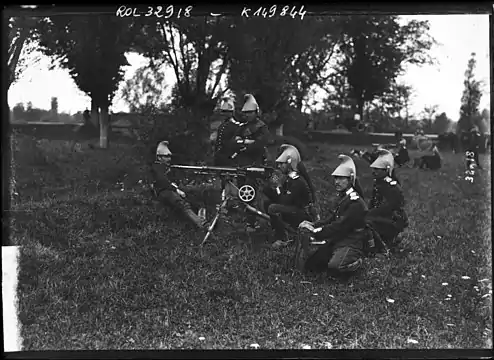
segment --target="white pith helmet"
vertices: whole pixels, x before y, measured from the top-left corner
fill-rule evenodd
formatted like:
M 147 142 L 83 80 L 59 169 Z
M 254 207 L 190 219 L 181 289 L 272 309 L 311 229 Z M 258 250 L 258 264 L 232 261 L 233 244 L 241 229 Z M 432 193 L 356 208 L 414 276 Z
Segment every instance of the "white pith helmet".
M 168 149 L 169 142 L 167 141 L 161 141 L 158 145 L 156 151 L 156 156 L 164 156 L 169 155 L 171 156 L 172 154 L 169 148 Z
M 379 156 L 377 158 L 370 166 L 371 168 L 382 169 L 387 169 L 390 175 L 394 167 L 394 157 L 392 153 L 388 150 L 384 149 L 379 149 L 378 152 Z
M 244 97 L 244 104 L 241 111 L 243 112 L 258 111 L 259 111 L 259 108 L 256 100 L 252 94 L 246 94 Z
M 220 106 L 220 111 L 224 111 L 233 112 L 235 108 L 233 99 L 227 97 L 223 97 L 225 98 L 222 98 Z
M 288 163 L 291 165 L 292 169 L 296 171 L 298 169 L 298 165 L 301 161 L 301 157 L 299 152 L 297 148 L 295 146 L 288 144 L 284 144 L 279 147 L 283 151 L 280 155 L 276 160 L 277 163 Z
M 356 167 L 354 162 L 351 157 L 343 154 L 339 154 L 338 158 L 341 162 L 339 166 L 335 169 L 331 175 L 334 176 L 350 177 L 352 179 L 352 183 L 355 184 L 356 174 Z

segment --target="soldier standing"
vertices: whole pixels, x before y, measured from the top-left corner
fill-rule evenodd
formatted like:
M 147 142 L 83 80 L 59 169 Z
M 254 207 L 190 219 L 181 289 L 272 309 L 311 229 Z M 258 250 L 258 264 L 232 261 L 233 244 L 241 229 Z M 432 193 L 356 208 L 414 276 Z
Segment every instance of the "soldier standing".
M 172 154 L 168 147 L 168 141 L 161 141 L 158 145 L 156 150 L 155 161 L 151 164 L 152 186 L 156 196 L 165 204 L 185 215 L 197 228 L 201 229 L 205 227 L 206 223 L 206 218 L 205 208 L 198 206 L 197 201 L 194 201 L 193 197 L 189 196 L 172 181 L 171 171 L 170 167 Z M 193 205 L 200 210 L 197 215 L 192 209 Z
M 301 160 L 299 152 L 295 147 L 287 146 L 282 154 L 275 160 L 281 172 L 280 180 L 272 187 L 265 187 L 264 192 L 268 199 L 264 203 L 264 207 L 270 218 L 271 225 L 275 233 L 276 239 L 272 246 L 276 249 L 287 244 L 287 235 L 283 221 L 296 229 L 300 223 L 306 220 L 311 220 L 311 217 L 307 210 L 310 200 L 310 195 L 308 186 L 304 179 L 299 175 L 298 166 Z
M 394 160 L 393 155 L 387 150 L 383 149 L 379 151 L 379 156 L 370 166 L 372 169 L 374 180 L 374 184 L 372 196 L 369 206 L 369 211 L 366 218 L 368 225 L 378 234 L 380 238 L 387 246 L 392 248 L 398 246 L 397 235 L 400 233 L 408 226 L 408 219 L 404 209 L 405 201 L 402 189 L 400 184 L 394 176 Z
M 243 124 L 234 118 L 234 103 L 232 99 L 228 98 L 223 98 L 220 107 L 220 114 L 223 118 L 223 121 L 219 127 L 217 133 L 217 137 L 215 142 L 214 161 L 215 166 L 231 166 L 235 163 L 232 159 L 236 148 L 236 141 L 235 137 L 239 131 Z
M 367 211 L 367 206 L 355 187 L 356 181 L 356 168 L 352 159 L 346 155 L 338 155 L 342 163 L 332 172 L 335 182 L 335 186 L 340 200 L 332 216 L 327 220 L 314 223 L 305 221 L 300 224 L 299 228 L 308 230 L 315 240 L 325 240 L 325 244 L 309 257 L 304 265 L 307 271 L 328 271 L 329 275 L 337 278 L 350 276 L 360 269 L 363 263 L 364 251 L 370 235 L 366 229 L 365 218 Z

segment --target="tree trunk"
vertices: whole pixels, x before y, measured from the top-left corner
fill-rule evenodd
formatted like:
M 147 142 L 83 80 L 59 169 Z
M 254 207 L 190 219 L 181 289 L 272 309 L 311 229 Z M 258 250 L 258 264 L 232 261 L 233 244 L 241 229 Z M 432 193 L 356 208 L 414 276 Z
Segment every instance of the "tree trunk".
M 92 97 L 91 102 L 91 116 L 90 120 L 93 125 L 96 129 L 99 127 L 99 108 L 95 100 Z
M 27 24 L 23 24 L 23 27 L 18 38 L 15 40 L 14 44 L 10 44 L 11 48 L 9 51 L 9 55 L 11 55 L 11 59 L 10 57 L 8 67 L 9 72 L 8 87 L 15 81 L 15 72 L 20 55 L 25 41 L 30 31 L 30 26 L 29 28 Z
M 108 106 L 106 105 L 101 107 L 100 129 L 100 148 L 104 149 L 108 148 L 108 139 L 109 121 Z

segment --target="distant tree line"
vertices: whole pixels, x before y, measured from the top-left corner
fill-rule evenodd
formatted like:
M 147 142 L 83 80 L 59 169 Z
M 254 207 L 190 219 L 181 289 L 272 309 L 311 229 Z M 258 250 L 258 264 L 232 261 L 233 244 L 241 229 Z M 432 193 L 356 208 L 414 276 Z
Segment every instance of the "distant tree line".
M 152 17 L 119 18 L 111 14 L 91 15 L 61 15 L 33 18 L 29 21 L 12 21 L 12 29 L 29 29 L 27 40 L 37 44 L 42 52 L 52 58 L 53 65 L 67 69 L 79 88 L 91 98 L 91 122 L 100 128 L 100 147 L 108 147 L 109 107 L 118 91 L 133 111 L 143 114 L 154 121 L 160 119 L 162 128 L 169 126 L 195 132 L 206 129 L 219 99 L 226 94 L 234 94 L 238 100 L 246 93 L 254 93 L 262 111 L 262 117 L 271 127 L 278 128 L 284 123 L 301 131 L 311 119 L 324 126 L 359 114 L 364 121 L 374 123 L 383 131 L 397 129 L 405 130 L 420 126 L 431 132 L 444 130 L 449 123 L 445 114 L 436 115 L 437 107 L 428 107 L 419 119 L 410 117 L 409 110 L 414 90 L 407 84 L 397 82 L 407 64 L 421 65 L 435 63 L 429 52 L 436 42 L 429 34 L 429 22 L 413 20 L 403 23 L 397 15 L 356 15 L 311 17 L 311 22 L 288 16 L 275 21 L 261 17 L 254 18 L 197 16 L 165 19 Z M 137 71 L 132 78 L 122 81 L 129 51 L 146 56 L 150 63 Z M 475 101 L 465 100 L 464 113 L 461 127 L 476 116 Z M 310 111 L 314 106 L 314 92 L 319 89 L 327 93 L 322 111 Z M 477 84 L 470 78 L 471 85 L 465 99 L 482 95 L 472 90 Z M 173 79 L 166 79 L 165 67 L 173 69 Z M 162 97 L 165 89 L 172 90 L 169 98 Z

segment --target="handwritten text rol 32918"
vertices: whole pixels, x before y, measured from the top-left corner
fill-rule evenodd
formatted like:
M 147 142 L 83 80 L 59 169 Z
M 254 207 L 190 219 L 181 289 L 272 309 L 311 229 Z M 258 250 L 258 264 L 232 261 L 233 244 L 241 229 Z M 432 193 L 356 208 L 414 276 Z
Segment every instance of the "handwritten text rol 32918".
M 136 7 L 128 7 L 123 5 L 118 8 L 116 12 L 116 16 L 121 17 L 138 17 L 143 16 L 148 17 L 153 16 L 159 18 L 163 18 L 168 19 L 175 15 L 177 19 L 178 18 L 185 17 L 190 17 L 193 6 L 178 6 L 170 5 L 166 7 L 162 6 L 158 6 Z
M 286 16 L 290 16 L 294 18 L 298 16 L 302 21 L 307 12 L 302 4 L 299 9 L 295 6 L 282 6 L 272 5 L 270 8 L 261 6 L 255 10 L 247 7 L 244 7 L 240 15 L 247 18 L 251 17 L 257 17 L 261 16 L 265 18 L 271 18 L 277 16 L 282 17 Z

